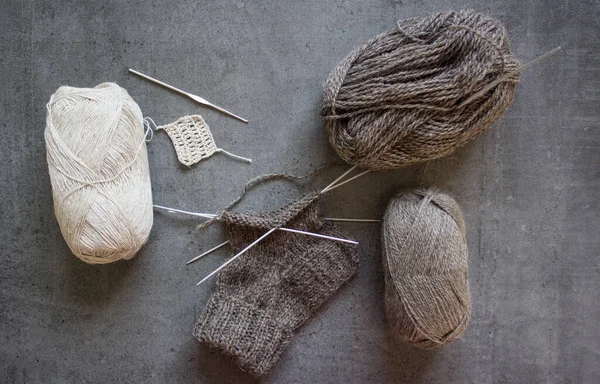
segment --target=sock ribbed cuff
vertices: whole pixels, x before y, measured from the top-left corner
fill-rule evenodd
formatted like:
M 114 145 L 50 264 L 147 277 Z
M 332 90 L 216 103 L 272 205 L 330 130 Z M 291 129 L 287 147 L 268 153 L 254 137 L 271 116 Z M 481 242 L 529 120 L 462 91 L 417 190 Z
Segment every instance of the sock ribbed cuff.
M 290 342 L 292 334 L 291 330 L 285 328 L 263 310 L 238 299 L 218 294 L 214 294 L 207 304 L 193 331 L 193 335 L 196 340 L 220 351 L 233 358 L 240 368 L 258 377 L 266 374 L 273 365 L 277 362 L 285 347 Z

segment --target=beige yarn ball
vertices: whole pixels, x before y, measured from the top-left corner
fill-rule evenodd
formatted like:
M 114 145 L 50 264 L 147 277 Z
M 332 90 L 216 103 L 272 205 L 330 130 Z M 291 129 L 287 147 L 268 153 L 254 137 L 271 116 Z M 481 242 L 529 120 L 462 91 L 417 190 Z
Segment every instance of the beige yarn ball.
M 113 83 L 104 83 L 92 88 L 60 87 L 52 96 L 47 106 L 47 119 L 45 133 L 48 166 L 52 187 L 55 214 L 64 238 L 72 252 L 80 259 L 91 264 L 102 264 L 133 257 L 147 240 L 153 220 L 151 188 L 142 114 L 138 105 L 129 95 L 126 90 Z
M 468 269 L 468 255 L 465 226 L 462 213 L 457 203 L 447 195 L 433 190 L 418 189 L 400 193 L 390 201 L 385 214 L 382 233 L 383 263 L 385 278 L 385 312 L 392 334 L 399 339 L 425 349 L 441 348 L 462 334 L 470 319 L 470 299 L 467 275 Z

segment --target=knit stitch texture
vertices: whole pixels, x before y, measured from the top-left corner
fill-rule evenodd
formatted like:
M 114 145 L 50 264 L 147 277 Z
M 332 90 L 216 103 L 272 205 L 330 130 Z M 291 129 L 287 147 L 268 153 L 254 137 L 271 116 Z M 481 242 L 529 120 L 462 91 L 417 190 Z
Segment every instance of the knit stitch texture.
M 354 50 L 333 69 L 326 82 L 321 113 L 325 118 L 330 143 L 345 162 L 372 170 L 390 170 L 446 156 L 476 137 L 498 120 L 511 103 L 519 77 L 519 62 L 510 49 L 506 30 L 499 21 L 472 11 L 441 13 L 422 18 L 412 18 L 401 21 L 392 29 L 375 37 Z M 485 87 L 506 75 L 510 76 L 486 92 L 479 94 Z
M 215 291 L 206 306 L 193 332 L 195 338 L 233 358 L 240 368 L 258 377 L 267 373 L 280 357 L 285 347 L 291 340 L 294 330 L 314 315 L 320 306 L 357 272 L 359 263 L 355 246 L 325 239 L 280 231 L 275 231 L 237 260 L 222 270 L 218 277 Z M 233 253 L 239 252 L 270 228 L 282 226 L 338 237 L 346 236 L 333 225 L 320 218 L 316 200 L 319 194 L 313 193 L 274 212 L 244 213 L 225 212 L 222 217 L 230 237 Z

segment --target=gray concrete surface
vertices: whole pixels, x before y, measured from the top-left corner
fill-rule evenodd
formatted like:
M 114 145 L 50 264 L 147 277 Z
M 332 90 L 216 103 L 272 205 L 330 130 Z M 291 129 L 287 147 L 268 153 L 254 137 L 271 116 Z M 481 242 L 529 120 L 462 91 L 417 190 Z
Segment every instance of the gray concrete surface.
M 515 51 L 524 62 L 558 45 L 565 47 L 561 54 L 523 74 L 513 106 L 493 128 L 453 156 L 430 164 L 423 180 L 454 195 L 464 209 L 468 230 L 473 318 L 464 339 L 438 352 L 423 352 L 390 340 L 383 313 L 379 234 L 376 224 L 344 224 L 345 229 L 360 241 L 361 273 L 301 330 L 265 383 L 600 383 L 599 235 L 600 97 L 600 4 L 596 1 L 384 1 L 346 0 L 323 2 L 271 1 L 83 1 L 1 0 L 0 5 L 0 245 L 0 383 L 241 383 L 253 380 L 217 354 L 195 344 L 191 329 L 210 293 L 211 284 L 197 288 L 194 283 L 226 258 L 224 251 L 186 268 L 184 261 L 222 240 L 218 226 L 198 234 L 194 220 L 157 213 L 150 241 L 133 261 L 90 267 L 69 254 L 53 214 L 43 135 L 46 102 L 59 85 L 90 86 L 114 80 L 131 92 L 145 114 L 161 124 L 186 114 L 201 113 L 210 125 L 219 145 L 255 160 L 251 166 L 217 155 L 189 170 L 179 166 L 166 134 L 157 134 L 148 146 L 155 203 L 207 212 L 214 211 L 236 196 L 247 179 L 268 172 L 305 172 L 337 157 L 328 145 L 318 110 L 323 82 L 331 69 L 352 47 L 390 27 L 397 19 L 468 7 L 504 20 Z M 322 210 L 332 217 L 380 217 L 389 198 L 401 188 L 418 184 L 424 168 L 420 165 L 389 173 L 373 173 L 325 197 Z M 324 185 L 344 170 L 340 167 L 298 187 L 283 182 L 254 191 L 242 206 L 251 209 L 273 208 L 307 191 Z M 126 73 L 128 65 L 199 94 L 251 120 L 248 127 Z

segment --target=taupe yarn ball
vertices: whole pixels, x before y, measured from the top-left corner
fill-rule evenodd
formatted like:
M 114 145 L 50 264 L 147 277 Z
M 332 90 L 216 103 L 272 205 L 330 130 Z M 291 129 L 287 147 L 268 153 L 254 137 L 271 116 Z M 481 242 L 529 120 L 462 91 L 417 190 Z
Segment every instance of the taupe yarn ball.
M 478 135 L 499 119 L 511 102 L 519 79 L 518 70 L 520 63 L 510 50 L 506 31 L 499 21 L 471 11 L 438 13 L 427 18 L 413 18 L 402 21 L 394 28 L 370 40 L 353 51 L 333 69 L 326 82 L 321 113 L 324 117 L 331 144 L 344 161 L 370 170 L 391 170 L 411 164 L 446 156 Z M 487 91 L 484 88 L 508 73 L 515 73 Z
M 55 214 L 64 238 L 72 252 L 85 263 L 102 264 L 133 257 L 147 240 L 152 226 L 153 218 L 151 187 L 142 113 L 138 105 L 125 90 L 114 83 L 103 83 L 93 88 L 78 88 L 62 86 L 52 96 L 47 106 L 47 115 L 45 135 L 49 173 L 51 179 Z
M 383 265 L 385 280 L 385 306 L 386 316 L 392 333 L 396 338 L 426 349 L 440 348 L 459 337 L 466 328 L 470 318 L 470 299 L 467 274 L 468 270 L 468 254 L 463 216 L 459 207 L 453 199 L 445 194 L 432 190 L 419 189 L 400 193 L 391 200 L 385 213 L 382 233 Z

